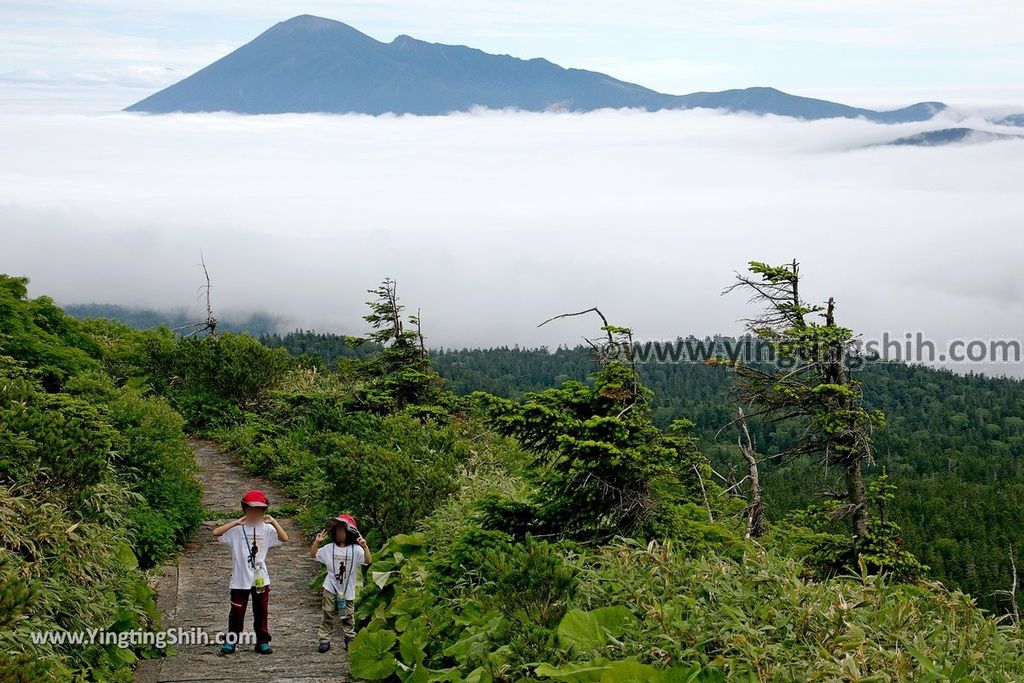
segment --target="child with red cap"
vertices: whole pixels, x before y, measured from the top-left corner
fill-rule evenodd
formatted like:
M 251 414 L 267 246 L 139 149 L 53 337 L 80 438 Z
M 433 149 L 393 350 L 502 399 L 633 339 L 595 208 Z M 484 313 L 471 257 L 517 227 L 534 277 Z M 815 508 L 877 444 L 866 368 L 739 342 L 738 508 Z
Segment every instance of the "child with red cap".
M 334 627 L 335 615 L 341 622 L 346 648 L 355 636 L 354 615 L 358 566 L 372 563 L 370 550 L 357 527 L 356 521 L 350 514 L 341 514 L 327 522 L 324 530 L 318 533 L 310 549 L 310 556 L 327 567 L 327 575 L 323 584 L 322 609 L 322 621 L 318 630 L 319 644 L 318 652 L 324 653 L 330 649 L 330 640 Z M 321 543 L 329 536 L 332 542 L 320 547 Z
M 252 597 L 254 628 L 257 637 L 256 652 L 262 654 L 271 654 L 268 618 L 270 577 L 267 571 L 266 558 L 268 549 L 288 540 L 287 534 L 273 517 L 266 513 L 269 503 L 264 491 L 252 490 L 244 495 L 241 502 L 243 517 L 215 528 L 212 533 L 220 542 L 231 545 L 233 565 L 230 583 L 230 606 L 228 632 L 234 635 L 234 641 L 225 643 L 222 648 L 222 654 L 232 654 L 235 650 L 235 643 L 244 626 L 244 619 L 248 601 Z

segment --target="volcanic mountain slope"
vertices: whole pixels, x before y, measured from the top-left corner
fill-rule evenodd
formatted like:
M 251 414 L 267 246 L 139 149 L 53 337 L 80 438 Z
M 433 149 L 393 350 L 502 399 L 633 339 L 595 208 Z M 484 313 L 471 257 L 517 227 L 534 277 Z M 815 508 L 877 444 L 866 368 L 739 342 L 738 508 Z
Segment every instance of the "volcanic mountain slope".
M 807 119 L 863 117 L 875 121 L 890 123 L 927 120 L 946 107 L 940 103 L 920 103 L 903 109 L 882 112 L 797 96 L 764 87 L 675 95 L 665 94 L 594 71 L 567 69 L 541 58 L 525 60 L 505 55 L 493 55 L 471 47 L 424 42 L 402 34 L 389 43 L 381 42 L 343 23 L 304 14 L 275 25 L 255 39 L 185 79 L 126 108 L 130 111 L 159 113 L 180 112 L 227 111 L 249 114 L 307 112 L 438 115 L 480 107 L 497 109 L 590 111 L 603 108 L 680 109 L 699 107 L 760 114 L 774 114 Z

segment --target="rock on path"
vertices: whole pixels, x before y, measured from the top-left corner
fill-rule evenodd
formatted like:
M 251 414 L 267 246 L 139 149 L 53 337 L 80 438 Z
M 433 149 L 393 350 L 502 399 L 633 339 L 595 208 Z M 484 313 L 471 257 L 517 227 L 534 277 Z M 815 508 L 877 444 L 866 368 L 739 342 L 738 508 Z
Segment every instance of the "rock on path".
M 228 586 L 231 564 L 229 550 L 210 535 L 216 522 L 205 522 L 175 561 L 167 563 L 156 578 L 157 602 L 163 616 L 162 629 L 202 629 L 212 638 L 209 645 L 175 645 L 173 656 L 140 664 L 135 683 L 210 681 L 285 683 L 339 682 L 348 680 L 348 661 L 340 645 L 340 634 L 335 636 L 333 649 L 327 654 L 318 654 L 316 631 L 320 618 L 320 592 L 309 587 L 320 566 L 308 557 L 308 545 L 291 519 L 282 518 L 278 520 L 289 536 L 289 541 L 271 550 L 267 558 L 271 577 L 270 621 L 273 655 L 255 655 L 251 646 L 239 646 L 235 654 L 224 658 L 212 639 L 217 632 L 226 631 L 229 604 Z M 203 504 L 206 509 L 237 510 L 242 493 L 252 488 L 263 488 L 273 507 L 286 501 L 284 495 L 272 485 L 252 479 L 237 466 L 231 456 L 208 442 L 194 442 L 204 488 Z M 246 617 L 246 627 L 251 631 L 251 602 Z

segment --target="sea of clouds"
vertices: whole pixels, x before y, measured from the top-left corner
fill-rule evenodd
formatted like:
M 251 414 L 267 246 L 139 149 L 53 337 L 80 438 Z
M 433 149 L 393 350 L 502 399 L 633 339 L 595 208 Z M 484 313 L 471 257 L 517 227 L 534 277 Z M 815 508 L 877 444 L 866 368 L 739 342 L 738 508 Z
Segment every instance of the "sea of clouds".
M 809 299 L 837 298 L 842 321 L 869 336 L 923 332 L 930 338 L 1024 338 L 1024 286 L 1019 272 L 1024 249 L 1024 140 L 930 148 L 877 146 L 892 139 L 961 122 L 945 121 L 887 126 L 856 120 L 803 121 L 702 111 L 662 112 L 603 111 L 587 114 L 468 113 L 441 117 L 170 115 L 1 115 L 0 129 L 0 272 L 29 275 L 33 295 L 49 294 L 62 303 L 98 302 L 162 308 L 195 307 L 201 252 L 214 279 L 214 303 L 221 315 L 261 310 L 284 316 L 294 326 L 360 333 L 367 290 L 390 275 L 411 312 L 420 309 L 431 346 L 572 344 L 597 332 L 594 320 L 572 319 L 537 329 L 537 323 L 555 314 L 595 306 L 645 339 L 742 331 L 740 319 L 754 312 L 741 295 L 719 295 L 748 260 L 801 261 Z M 1021 375 L 1018 365 L 983 369 Z

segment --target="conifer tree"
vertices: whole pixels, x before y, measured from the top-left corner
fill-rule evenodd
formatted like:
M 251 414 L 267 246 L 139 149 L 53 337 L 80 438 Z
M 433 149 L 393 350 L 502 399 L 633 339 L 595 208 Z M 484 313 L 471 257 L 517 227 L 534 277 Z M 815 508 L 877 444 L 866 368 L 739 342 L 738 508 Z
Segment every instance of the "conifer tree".
M 381 346 L 382 350 L 369 364 L 371 376 L 380 383 L 384 395 L 376 397 L 386 403 L 388 408 L 400 409 L 409 405 L 426 404 L 437 398 L 442 380 L 433 370 L 424 344 L 419 315 L 409 316 L 403 321 L 404 307 L 398 299 L 396 282 L 387 277 L 378 288 L 367 291 L 376 298 L 366 302 L 372 312 L 364 317 L 372 329 L 365 339 Z M 413 328 L 407 330 L 406 321 Z
M 748 321 L 748 330 L 777 355 L 771 363 L 735 363 L 734 367 L 739 378 L 740 400 L 755 407 L 757 415 L 770 420 L 799 420 L 804 425 L 802 436 L 783 454 L 790 457 L 812 454 L 821 454 L 828 464 L 840 470 L 846 485 L 845 504 L 839 513 L 850 518 L 854 543 L 867 538 L 870 512 L 862 467 L 872 460 L 872 432 L 884 423 L 883 413 L 865 408 L 860 384 L 852 377 L 848 365 L 855 342 L 854 332 L 836 323 L 834 298 L 823 305 L 810 305 L 801 298 L 799 265 L 795 260 L 789 264 L 774 266 L 758 262 L 749 263 L 749 275 L 737 275 L 737 282 L 726 291 L 740 289 L 751 293 L 751 300 L 764 306 L 764 312 Z M 816 314 L 821 320 L 807 320 Z
M 601 364 L 589 383 L 567 380 L 561 386 L 530 394 L 522 404 L 481 393 L 475 394 L 501 431 L 513 435 L 537 454 L 537 494 L 532 504 L 536 532 L 588 539 L 618 534 L 647 537 L 677 534 L 686 503 L 708 505 L 707 495 L 701 495 L 702 477 L 711 471 L 689 432 L 694 423 L 681 419 L 675 421 L 667 432 L 654 425 L 650 403 L 653 393 L 640 382 L 631 352 L 632 330 L 609 324 L 597 308 L 566 315 L 578 315 L 594 312 L 601 317 L 606 341 L 590 342 Z

